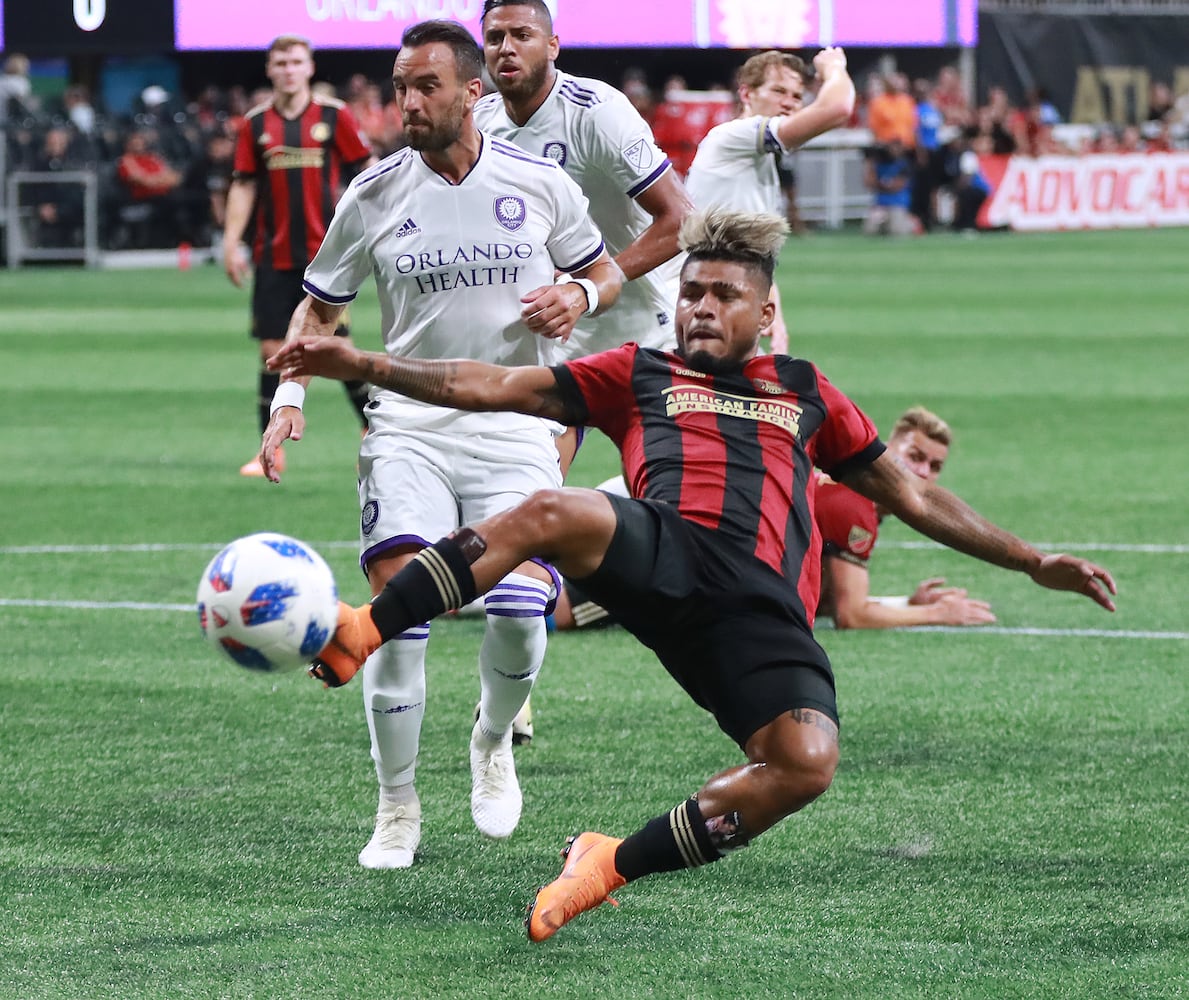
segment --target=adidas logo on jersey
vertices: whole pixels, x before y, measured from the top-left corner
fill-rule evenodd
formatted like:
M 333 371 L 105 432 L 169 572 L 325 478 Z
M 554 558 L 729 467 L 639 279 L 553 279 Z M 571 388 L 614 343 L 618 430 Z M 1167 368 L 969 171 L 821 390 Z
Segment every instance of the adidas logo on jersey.
M 395 235 L 398 238 L 419 234 L 421 230 L 410 216 L 397 229 Z

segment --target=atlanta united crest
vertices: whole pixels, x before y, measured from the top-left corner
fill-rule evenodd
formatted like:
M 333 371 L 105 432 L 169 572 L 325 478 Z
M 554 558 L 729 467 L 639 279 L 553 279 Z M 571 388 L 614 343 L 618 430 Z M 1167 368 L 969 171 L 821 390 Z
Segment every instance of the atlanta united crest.
M 524 200 L 516 196 L 502 196 L 495 199 L 494 206 L 495 217 L 501 226 L 511 232 L 515 232 L 521 228 L 526 218 L 526 210 Z

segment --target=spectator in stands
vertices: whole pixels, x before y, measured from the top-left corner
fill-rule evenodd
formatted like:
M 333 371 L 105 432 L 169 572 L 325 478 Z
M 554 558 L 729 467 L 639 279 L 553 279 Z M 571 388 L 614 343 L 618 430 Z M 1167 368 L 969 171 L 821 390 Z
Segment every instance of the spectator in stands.
M 972 115 L 965 85 L 957 68 L 952 66 L 945 66 L 940 70 L 933 97 L 934 104 L 941 113 L 945 124 L 960 127 L 969 125 Z
M 917 123 L 915 153 L 915 168 L 913 176 L 910 212 L 917 219 L 922 231 L 931 231 L 935 218 L 935 198 L 937 190 L 944 182 L 944 150 L 941 135 L 944 120 L 932 100 L 933 88 L 927 79 L 918 79 L 912 83 L 917 112 Z
M 973 126 L 969 126 L 971 146 L 980 155 L 1009 155 L 1017 149 L 1015 139 L 1005 125 L 996 108 L 989 104 L 978 109 Z
M 203 220 L 195 226 L 194 241 L 196 245 L 210 245 L 216 257 L 221 251 L 222 234 L 226 221 L 226 205 L 233 172 L 234 140 L 220 128 L 208 133 L 201 155 L 195 158 L 187 174 L 183 187 L 193 207 L 194 218 Z
M 63 103 L 66 115 L 74 127 L 83 136 L 90 137 L 96 132 L 96 111 L 92 104 L 89 90 L 84 85 L 77 84 L 67 87 L 63 94 Z
M 1143 153 L 1147 151 L 1147 147 L 1139 127 L 1135 125 L 1125 125 L 1119 133 L 1117 152 L 1123 154 L 1132 154 Z
M 30 243 L 43 247 L 81 246 L 84 217 L 84 190 L 81 184 L 46 181 L 29 185 L 24 190 L 22 201 L 34 207 L 34 218 L 30 236 Z M 32 165 L 35 172 L 51 174 L 84 169 L 87 165 L 84 157 L 80 154 L 68 128 L 59 125 L 46 131 L 41 150 Z
M 874 142 L 878 146 L 886 146 L 897 140 L 903 148 L 910 151 L 915 148 L 917 124 L 917 106 L 909 92 L 909 82 L 905 73 L 893 72 L 885 75 L 883 92 L 874 94 L 867 111 L 867 123 Z
M 1154 80 L 1150 83 L 1148 97 L 1148 108 L 1145 120 L 1152 121 L 1159 121 L 1165 119 L 1174 108 L 1175 104 L 1172 91 L 1168 84 L 1158 80 Z
M 916 225 L 909 211 L 911 200 L 914 163 L 911 155 L 898 138 L 883 145 L 877 145 L 868 151 L 864 165 L 864 183 L 872 193 L 872 204 L 863 225 L 863 231 L 869 235 L 882 234 L 897 236 L 913 235 L 916 231 Z
M 28 58 L 22 54 L 12 53 L 4 60 L 2 72 L 0 72 L 0 122 L 30 114 L 35 110 L 36 106 L 29 77 L 30 64 Z
M 130 228 L 130 239 L 144 246 L 176 244 L 181 234 L 183 203 L 179 190 L 184 176 L 155 149 L 157 135 L 152 129 L 139 128 L 127 135 L 123 153 L 116 162 L 116 176 L 123 189 L 124 204 L 119 216 Z
M 1022 155 L 1035 156 L 1050 155 L 1064 151 L 1053 135 L 1053 126 L 1060 123 L 1060 116 L 1044 88 L 1036 87 L 1028 92 L 1026 105 L 1011 115 L 1007 124 L 1016 144 L 1016 151 Z
M 990 184 L 982 173 L 978 155 L 971 147 L 972 130 L 967 129 L 950 146 L 950 172 L 954 179 L 951 185 L 955 200 L 955 210 L 952 228 L 957 232 L 972 233 L 978 229 L 977 216 L 990 191 Z

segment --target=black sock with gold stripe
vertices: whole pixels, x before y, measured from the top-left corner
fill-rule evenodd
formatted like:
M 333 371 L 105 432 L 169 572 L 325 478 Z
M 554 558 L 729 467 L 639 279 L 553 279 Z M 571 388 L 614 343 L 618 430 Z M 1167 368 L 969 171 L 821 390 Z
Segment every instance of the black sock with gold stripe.
M 455 535 L 444 538 L 420 552 L 388 581 L 372 603 L 371 614 L 381 637 L 385 641 L 413 626 L 421 624 L 446 611 L 463 607 L 476 597 L 476 587 L 470 565 L 486 550 L 486 545 L 473 530 L 466 527 Z
M 721 855 L 712 842 L 706 823 L 695 798 L 690 798 L 667 813 L 651 820 L 640 830 L 626 838 L 617 849 L 615 860 L 616 869 L 628 881 L 653 873 L 691 868 L 718 860 Z

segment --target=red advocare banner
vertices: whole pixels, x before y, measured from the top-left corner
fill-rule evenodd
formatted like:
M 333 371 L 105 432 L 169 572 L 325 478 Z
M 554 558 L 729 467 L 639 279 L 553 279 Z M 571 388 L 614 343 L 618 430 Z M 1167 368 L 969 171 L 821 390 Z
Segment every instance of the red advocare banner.
M 1145 154 L 1026 157 L 1016 156 L 980 156 L 981 170 L 993 189 L 979 214 L 980 225 L 1026 231 L 1189 226 L 1189 152 Z

